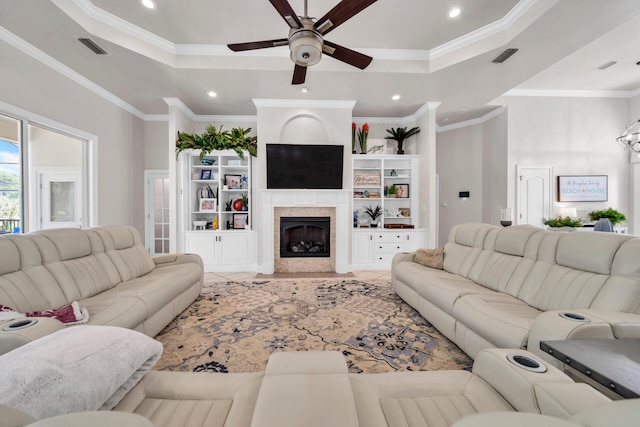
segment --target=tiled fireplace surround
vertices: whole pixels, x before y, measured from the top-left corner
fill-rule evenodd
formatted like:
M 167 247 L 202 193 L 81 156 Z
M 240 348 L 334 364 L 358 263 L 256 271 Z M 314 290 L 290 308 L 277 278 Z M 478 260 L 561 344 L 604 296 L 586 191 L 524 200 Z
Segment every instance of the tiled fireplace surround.
M 351 228 L 350 203 L 350 191 L 346 190 L 261 190 L 260 194 L 262 210 L 260 215 L 261 219 L 261 235 L 262 259 L 260 272 L 265 274 L 299 272 L 331 272 L 348 273 Z M 281 216 L 329 216 L 331 223 L 330 238 L 331 256 L 323 258 L 280 258 L 279 252 L 280 242 L 280 220 Z

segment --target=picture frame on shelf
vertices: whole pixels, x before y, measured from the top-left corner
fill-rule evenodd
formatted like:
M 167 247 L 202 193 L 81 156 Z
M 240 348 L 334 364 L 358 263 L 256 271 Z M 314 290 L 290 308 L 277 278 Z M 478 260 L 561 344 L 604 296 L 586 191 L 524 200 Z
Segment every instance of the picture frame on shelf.
M 200 199 L 199 200 L 199 212 L 204 213 L 211 213 L 216 212 L 217 203 L 217 199 L 213 198 L 202 198 Z
M 395 184 L 397 189 L 396 198 L 409 198 L 409 184 Z
M 210 169 L 203 169 L 201 172 L 200 179 L 203 180 L 210 180 L 211 178 L 212 170 Z
M 241 175 L 231 174 L 225 174 L 224 178 L 225 178 L 226 185 L 227 185 L 229 189 L 237 189 L 241 188 L 241 180 L 242 176 Z
M 410 208 L 408 207 L 400 207 L 399 209 L 399 213 L 401 217 L 410 217 Z
M 359 173 L 354 173 L 354 187 L 379 187 L 381 184 L 381 175 L 378 173 L 364 172 Z
M 233 219 L 232 228 L 235 229 L 246 229 L 248 224 L 248 213 L 233 213 Z

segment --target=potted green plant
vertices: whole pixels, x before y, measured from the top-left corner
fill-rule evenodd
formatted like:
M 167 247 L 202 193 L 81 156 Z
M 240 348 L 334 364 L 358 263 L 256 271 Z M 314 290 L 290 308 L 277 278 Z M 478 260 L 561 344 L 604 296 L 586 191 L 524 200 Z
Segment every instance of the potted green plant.
M 374 208 L 370 207 L 372 206 L 365 207 L 365 212 L 371 219 L 371 227 L 373 228 L 377 227 L 377 223 L 376 221 L 382 214 L 382 210 L 380 205 L 376 205 L 376 207 Z
M 395 198 L 398 190 L 397 186 L 394 184 L 387 188 L 387 197 L 390 198 Z
M 176 159 L 182 151 L 189 149 L 200 150 L 200 160 L 202 161 L 206 155 L 215 150 L 225 150 L 230 149 L 235 151 L 241 159 L 244 159 L 244 152 L 246 151 L 253 157 L 257 157 L 257 137 L 247 135 L 251 132 L 251 128 L 234 128 L 229 131 L 223 131 L 221 125 L 219 129 L 212 125 L 208 125 L 204 134 L 191 134 L 178 132 L 178 137 L 176 141 Z
M 407 127 L 400 127 L 396 128 L 386 129 L 389 134 L 385 139 L 394 140 L 397 142 L 398 149 L 396 154 L 404 154 L 403 144 L 404 140 L 420 132 L 419 127 L 414 127 L 408 130 L 407 131 Z
M 543 223 L 549 227 L 549 229 L 556 231 L 575 231 L 575 228 L 582 227 L 582 220 L 578 218 L 564 217 L 559 216 L 555 218 L 543 219 Z
M 618 211 L 612 208 L 609 208 L 601 210 L 596 210 L 589 213 L 590 218 L 592 221 L 596 221 L 602 218 L 606 218 L 610 220 L 612 225 L 616 226 L 615 225 L 621 222 L 626 221 L 626 216 Z

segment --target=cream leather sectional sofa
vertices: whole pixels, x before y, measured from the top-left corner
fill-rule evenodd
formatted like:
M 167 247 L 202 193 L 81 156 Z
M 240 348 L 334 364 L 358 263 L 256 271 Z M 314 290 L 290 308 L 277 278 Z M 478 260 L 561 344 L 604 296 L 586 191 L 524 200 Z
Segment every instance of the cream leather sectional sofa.
M 0 303 L 22 313 L 58 308 L 76 301 L 89 312 L 89 325 L 109 325 L 132 329 L 153 337 L 198 297 L 202 288 L 204 273 L 201 259 L 197 255 L 175 254 L 151 257 L 147 252 L 135 227 L 112 225 L 81 230 L 71 228 L 40 231 L 22 235 L 0 235 Z M 13 340 L 4 339 L 0 354 L 63 327 L 60 323 L 52 319 L 40 318 L 35 326 L 1 334 L 13 334 Z
M 479 427 L 508 425 L 558 427 L 584 426 L 595 427 L 635 427 L 640 411 L 640 399 L 627 400 L 620 406 L 586 384 L 576 383 L 555 367 L 540 362 L 536 373 L 530 367 L 536 360 L 534 355 L 522 350 L 488 349 L 478 353 L 472 372 L 460 371 L 401 372 L 378 374 L 349 374 L 344 356 L 338 352 L 282 352 L 271 354 L 265 373 L 205 373 L 149 371 L 110 412 L 103 411 L 66 414 L 38 421 L 32 417 L 11 407 L 0 405 L 0 426 L 69 427 L 90 425 L 95 426 L 218 427 L 318 427 L 335 426 L 388 427 L 404 426 L 423 427 L 474 426 Z M 528 358 L 527 367 L 510 361 L 509 356 Z
M 413 262 L 416 253 L 396 254 L 392 264 L 392 285 L 398 295 L 418 311 L 440 331 L 473 358 L 484 348 L 522 348 L 541 355 L 539 341 L 587 338 L 640 338 L 640 237 L 599 232 L 555 232 L 527 226 L 498 227 L 486 224 L 468 223 L 452 227 L 445 247 L 444 270 L 435 269 Z

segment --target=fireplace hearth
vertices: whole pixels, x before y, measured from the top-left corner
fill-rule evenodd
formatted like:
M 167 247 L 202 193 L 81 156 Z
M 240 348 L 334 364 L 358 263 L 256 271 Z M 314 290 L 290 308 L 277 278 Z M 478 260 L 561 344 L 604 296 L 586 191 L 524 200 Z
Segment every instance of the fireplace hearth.
M 280 257 L 286 258 L 305 257 L 330 257 L 330 217 L 280 217 Z

